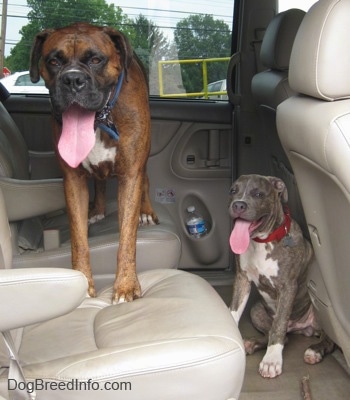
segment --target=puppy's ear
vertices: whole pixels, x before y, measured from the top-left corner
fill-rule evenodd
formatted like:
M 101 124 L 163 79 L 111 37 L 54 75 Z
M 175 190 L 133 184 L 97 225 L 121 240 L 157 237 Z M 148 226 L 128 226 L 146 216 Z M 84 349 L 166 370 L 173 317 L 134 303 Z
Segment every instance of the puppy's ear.
M 47 38 L 53 31 L 52 29 L 48 29 L 41 32 L 36 35 L 34 41 L 31 51 L 30 58 L 30 77 L 32 82 L 35 83 L 39 81 L 40 77 L 39 66 L 39 62 L 41 58 L 42 54 L 42 48 L 44 43 Z
M 288 201 L 288 192 L 285 183 L 280 179 L 276 177 L 272 177 L 271 176 L 267 177 L 275 189 L 277 191 L 282 203 L 287 203 Z
M 120 53 L 121 59 L 121 64 L 123 68 L 124 68 L 126 72 L 132 60 L 133 56 L 133 51 L 128 39 L 127 38 L 123 33 L 112 28 L 106 27 L 102 30 L 109 35 L 119 53 Z

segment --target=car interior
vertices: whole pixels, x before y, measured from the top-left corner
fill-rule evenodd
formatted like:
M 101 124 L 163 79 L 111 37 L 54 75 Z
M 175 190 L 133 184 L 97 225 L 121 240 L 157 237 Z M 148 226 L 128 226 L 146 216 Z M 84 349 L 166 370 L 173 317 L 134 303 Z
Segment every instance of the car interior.
M 226 76 L 227 96 L 219 99 L 150 97 L 152 134 L 150 155 L 147 166 L 152 204 L 160 220 L 160 225 L 138 227 L 136 247 L 137 269 L 143 296 L 129 303 L 111 304 L 119 238 L 116 197 L 119 182 L 112 178 L 107 185 L 107 208 L 105 218 L 89 226 L 90 255 L 97 294 L 95 298 L 87 297 L 87 281 L 83 274 L 71 269 L 71 247 L 62 176 L 52 143 L 51 105 L 48 94 L 11 94 L 0 84 L 0 333 L 0 400 L 85 399 L 238 400 L 303 400 L 341 400 L 349 398 L 350 386 L 349 237 L 346 230 L 350 224 L 350 185 L 348 169 L 350 139 L 350 57 L 345 45 L 350 35 L 350 0 L 319 0 L 306 10 L 291 6 L 280 12 L 277 0 L 234 0 L 232 4 L 232 47 Z M 228 243 L 233 224 L 228 212 L 230 186 L 242 173 L 281 177 L 288 189 L 288 202 L 292 217 L 299 223 L 306 238 L 311 241 L 315 254 L 307 279 L 308 291 L 324 331 L 336 344 L 336 350 L 317 365 L 308 365 L 303 360 L 304 350 L 320 338 L 289 334 L 283 354 L 283 373 L 275 379 L 262 378 L 257 370 L 263 352 L 246 355 L 243 338 L 262 335 L 251 324 L 249 312 L 258 295 L 254 289 L 238 327 L 229 310 L 235 273 L 235 258 Z M 201 238 L 194 238 L 185 227 L 190 205 L 205 219 L 207 231 Z M 94 181 L 89 181 L 90 198 L 94 197 Z

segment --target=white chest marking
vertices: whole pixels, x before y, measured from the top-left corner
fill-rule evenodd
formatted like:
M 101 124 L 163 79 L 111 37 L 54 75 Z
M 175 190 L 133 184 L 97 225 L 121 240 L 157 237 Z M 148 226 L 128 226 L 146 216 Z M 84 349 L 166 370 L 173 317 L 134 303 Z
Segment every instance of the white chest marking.
M 266 244 L 262 243 L 258 243 L 251 240 L 247 251 L 240 256 L 240 265 L 242 270 L 246 272 L 248 279 L 254 283 L 258 289 L 260 294 L 264 299 L 267 304 L 272 311 L 276 313 L 276 300 L 271 298 L 267 292 L 263 290 L 259 290 L 259 277 L 263 276 L 268 279 L 272 286 L 274 287 L 274 281 L 270 278 L 277 277 L 279 269 L 277 261 L 269 257 L 268 256 L 271 250 L 267 251 L 266 248 Z
M 259 276 L 263 276 L 267 278 L 271 283 L 273 285 L 272 277 L 277 277 L 279 269 L 277 261 L 267 256 L 271 253 L 266 250 L 266 244 L 262 243 L 258 243 L 251 240 L 247 251 L 240 256 L 240 265 L 243 271 L 247 272 L 248 279 L 252 281 L 257 285 L 259 284 Z
M 104 143 L 101 139 L 101 133 L 99 128 L 97 128 L 95 133 L 96 135 L 96 141 L 94 146 L 86 158 L 82 163 L 83 167 L 90 172 L 92 172 L 91 166 L 98 166 L 99 162 L 110 161 L 114 163 L 117 151 L 116 147 L 106 148 Z

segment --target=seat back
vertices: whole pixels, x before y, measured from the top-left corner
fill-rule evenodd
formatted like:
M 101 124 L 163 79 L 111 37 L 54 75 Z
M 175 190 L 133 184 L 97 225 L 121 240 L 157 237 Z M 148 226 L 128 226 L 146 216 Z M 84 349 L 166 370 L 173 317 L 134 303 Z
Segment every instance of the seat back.
M 350 315 L 349 311 L 350 295 L 349 287 L 350 277 L 349 259 L 350 253 L 349 227 L 350 223 L 350 175 L 349 171 L 350 155 L 350 54 L 344 46 L 350 36 L 350 0 L 320 0 L 309 10 L 300 27 L 292 50 L 289 79 L 291 87 L 300 94 L 283 102 L 277 109 L 277 126 L 281 141 L 286 151 L 295 174 L 317 262 L 310 272 L 309 290 L 322 321 L 324 329 L 332 339 L 341 346 L 348 363 L 350 364 Z
M 2 103 L 0 101 L 0 177 L 8 177 L 10 178 L 26 180 L 30 178 L 29 163 L 29 153 L 25 142 L 18 128 Z
M 15 200 L 25 199 L 26 210 L 31 210 L 33 204 L 40 204 L 34 200 L 32 201 L 29 192 L 25 192 L 27 183 L 30 179 L 30 159 L 28 149 L 23 137 L 16 124 L 0 100 L 0 187 L 4 192 L 12 186 L 14 193 L 13 200 L 7 199 L 7 217 L 11 217 L 10 207 L 16 210 L 20 210 L 23 203 Z M 11 224 L 13 250 L 15 254 L 22 252 L 22 246 L 26 250 L 30 248 L 37 250 L 38 245 L 41 240 L 43 228 L 39 218 L 34 215 L 29 218 L 24 220 L 12 219 Z M 20 191 L 23 185 L 23 192 Z
M 251 87 L 253 95 L 257 103 L 262 124 L 262 134 L 264 135 L 265 149 L 270 165 L 270 174 L 281 178 L 287 186 L 289 198 L 289 205 L 292 215 L 300 224 L 305 234 L 307 234 L 307 230 L 302 208 L 296 183 L 292 169 L 288 159 L 281 145 L 276 128 L 276 110 L 278 105 L 286 99 L 294 95 L 295 91 L 291 89 L 288 80 L 288 74 L 290 57 L 295 37 L 302 20 L 306 12 L 298 9 L 289 9 L 287 11 L 277 14 L 270 23 L 265 33 L 262 44 L 260 54 L 261 62 L 267 69 L 257 74 L 253 77 Z

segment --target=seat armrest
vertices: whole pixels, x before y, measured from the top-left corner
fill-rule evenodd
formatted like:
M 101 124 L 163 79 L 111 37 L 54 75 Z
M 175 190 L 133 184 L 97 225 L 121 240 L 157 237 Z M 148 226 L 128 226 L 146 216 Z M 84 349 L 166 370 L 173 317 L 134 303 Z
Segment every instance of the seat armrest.
M 45 321 L 68 313 L 80 305 L 86 296 L 87 290 L 87 279 L 81 272 L 69 269 L 57 268 L 28 268 L 24 269 L 6 269 L 0 270 L 0 315 L 2 316 L 0 320 L 0 331 L 4 331 L 18 328 Z
M 30 166 L 31 180 L 38 179 L 49 179 L 62 177 L 62 172 L 59 166 L 56 155 L 54 151 L 49 151 L 41 152 L 29 150 Z
M 2 190 L 5 201 L 6 209 L 9 221 L 12 222 L 28 218 L 39 216 L 62 209 L 66 207 L 63 184 L 63 179 L 24 180 L 20 180 L 8 178 L 0 178 L 0 187 Z

